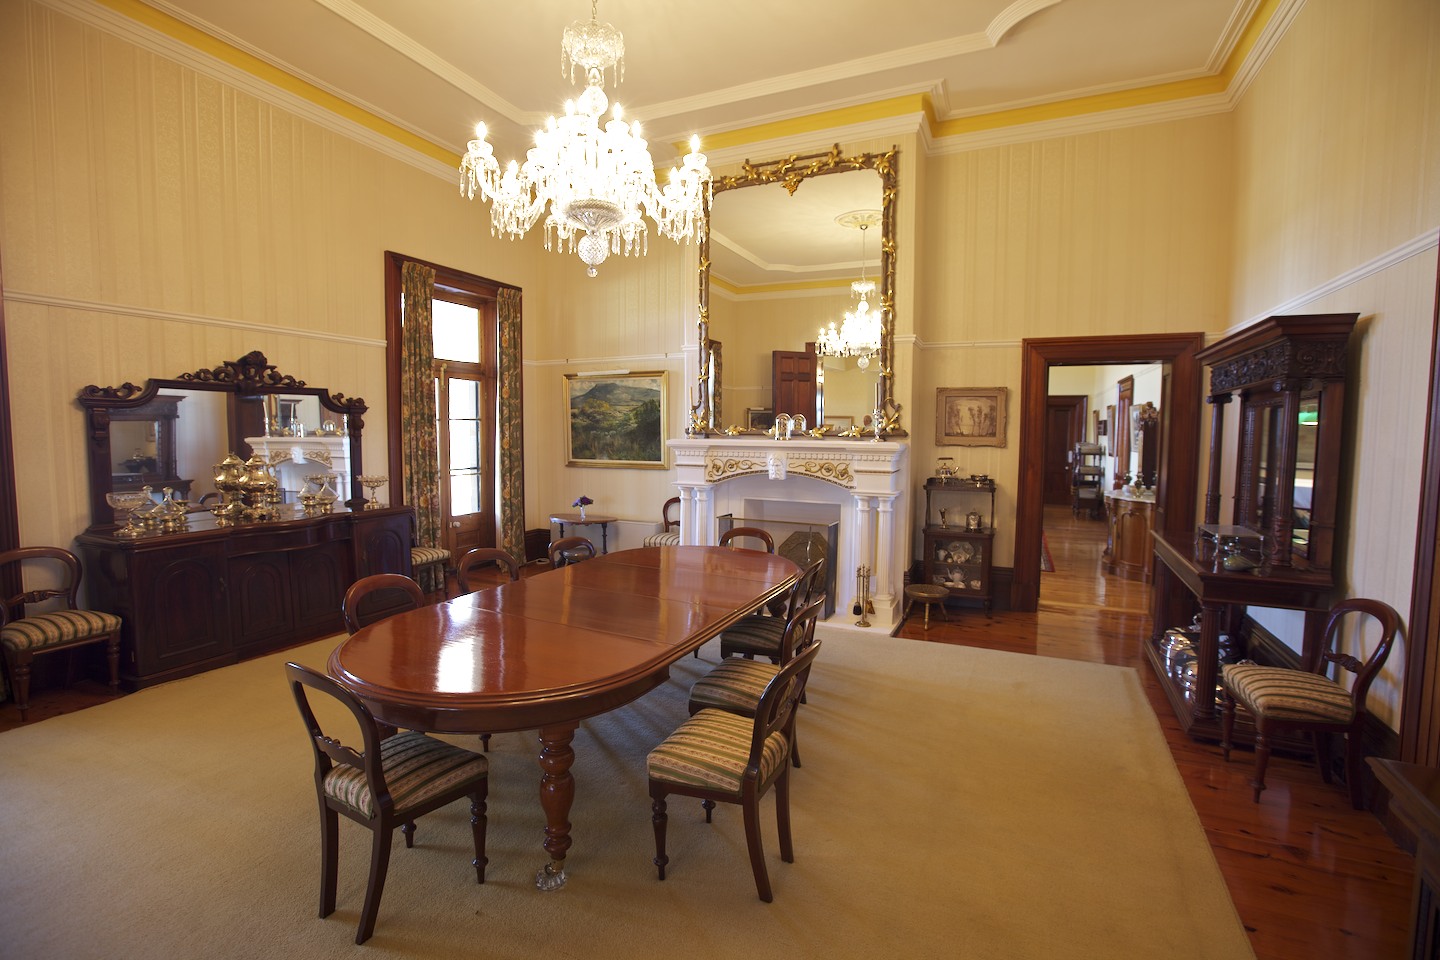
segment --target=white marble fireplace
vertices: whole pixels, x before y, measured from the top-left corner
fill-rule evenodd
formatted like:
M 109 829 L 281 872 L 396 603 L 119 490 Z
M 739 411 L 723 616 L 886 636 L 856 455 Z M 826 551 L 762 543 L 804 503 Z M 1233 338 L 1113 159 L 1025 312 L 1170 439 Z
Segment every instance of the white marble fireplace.
M 836 577 L 837 601 L 834 615 L 822 625 L 822 632 L 890 632 L 898 624 L 903 607 L 903 576 L 910 550 L 908 445 L 902 441 L 789 439 L 715 437 L 677 439 L 668 441 L 677 469 L 682 544 L 714 544 L 718 538 L 717 516 L 746 516 L 747 504 L 764 501 L 770 519 L 811 520 L 819 503 L 838 507 L 840 523 Z M 857 628 L 852 610 L 858 595 L 857 569 L 864 564 L 872 569 L 870 627 Z M 796 505 L 794 517 L 786 517 L 777 500 Z

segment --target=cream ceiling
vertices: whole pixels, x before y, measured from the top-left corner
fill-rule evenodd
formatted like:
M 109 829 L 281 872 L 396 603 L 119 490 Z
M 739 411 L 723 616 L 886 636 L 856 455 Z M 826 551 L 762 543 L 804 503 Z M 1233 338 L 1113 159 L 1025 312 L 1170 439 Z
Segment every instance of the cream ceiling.
M 598 17 L 622 30 L 627 48 L 622 83 L 607 82 L 607 94 L 642 126 L 661 169 L 673 160 L 672 146 L 697 133 L 715 145 L 742 143 L 758 124 L 774 124 L 774 131 L 841 126 L 896 98 L 927 98 L 937 123 L 1000 114 L 1102 94 L 1120 94 L 1218 74 L 1261 0 L 828 0 L 822 3 L 735 0 L 721 5 L 683 0 L 599 0 Z M 534 129 L 579 90 L 560 69 L 560 36 L 566 24 L 592 14 L 587 0 L 143 0 L 146 4 L 457 155 L 478 121 L 487 123 L 500 160 L 520 159 Z M 850 230 L 847 255 L 834 245 L 809 257 L 817 264 L 858 263 L 859 246 Z M 736 229 L 731 245 L 749 250 L 763 242 Z M 815 117 L 833 112 L 837 123 L 817 123 Z M 816 134 L 818 150 L 830 145 L 824 132 Z M 836 209 L 851 209 L 851 199 L 839 198 Z

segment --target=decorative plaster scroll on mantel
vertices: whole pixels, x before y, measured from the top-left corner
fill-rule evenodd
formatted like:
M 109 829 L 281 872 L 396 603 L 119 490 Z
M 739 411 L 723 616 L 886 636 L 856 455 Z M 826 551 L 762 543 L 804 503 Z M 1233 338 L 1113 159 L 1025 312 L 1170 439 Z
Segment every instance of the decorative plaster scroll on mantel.
M 749 475 L 763 474 L 774 480 L 784 481 L 790 473 L 813 478 L 852 490 L 856 485 L 850 462 L 843 460 L 807 459 L 793 459 L 781 452 L 773 452 L 764 456 L 726 456 L 708 451 L 705 456 L 705 480 L 714 483 Z

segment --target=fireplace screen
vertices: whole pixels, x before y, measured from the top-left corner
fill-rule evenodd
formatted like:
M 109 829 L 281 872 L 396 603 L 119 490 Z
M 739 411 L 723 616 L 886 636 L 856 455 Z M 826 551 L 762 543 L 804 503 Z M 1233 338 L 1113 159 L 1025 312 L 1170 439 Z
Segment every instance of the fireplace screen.
M 720 533 L 736 527 L 757 527 L 769 533 L 775 544 L 776 553 L 793 561 L 803 568 L 822 556 L 827 560 L 824 575 L 825 603 L 822 609 L 822 619 L 829 618 L 835 611 L 835 587 L 839 522 L 789 521 L 770 519 L 748 519 L 726 514 L 717 518 Z

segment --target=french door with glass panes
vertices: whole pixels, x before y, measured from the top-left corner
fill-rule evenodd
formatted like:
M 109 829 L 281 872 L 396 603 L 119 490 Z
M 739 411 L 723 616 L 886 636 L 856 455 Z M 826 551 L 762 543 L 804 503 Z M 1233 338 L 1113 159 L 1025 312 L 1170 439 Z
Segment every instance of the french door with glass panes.
M 496 406 L 493 301 L 475 299 L 446 291 L 445 296 L 455 298 L 432 300 L 437 451 L 441 491 L 441 543 L 456 560 L 470 548 L 496 545 L 495 470 L 495 418 Z

